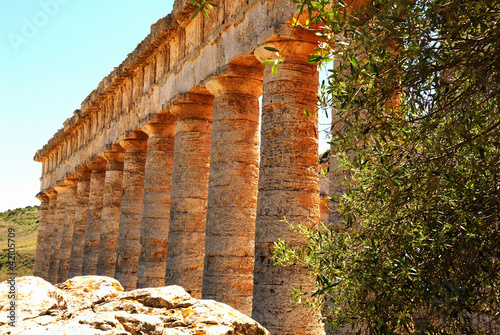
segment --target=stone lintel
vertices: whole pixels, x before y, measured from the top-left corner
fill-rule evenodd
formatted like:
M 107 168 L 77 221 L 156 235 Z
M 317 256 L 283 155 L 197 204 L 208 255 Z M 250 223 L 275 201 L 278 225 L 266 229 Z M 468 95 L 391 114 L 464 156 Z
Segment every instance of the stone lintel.
M 195 7 L 188 1 L 185 0 L 181 1 L 175 1 L 175 7 L 172 12 L 159 20 L 151 26 L 151 32 L 142 42 L 138 44 L 135 50 L 128 55 L 126 59 L 107 76 L 101 80 L 97 88 L 90 93 L 81 104 L 77 116 L 71 124 L 76 124 L 79 119 L 91 114 L 98 109 L 97 104 L 105 98 L 111 92 L 127 77 L 131 77 L 136 69 L 141 66 L 144 62 L 156 49 L 161 43 L 165 41 L 191 22 L 190 18 Z M 38 150 L 33 160 L 40 162 L 43 156 L 47 155 L 63 138 L 69 130 L 65 127 L 56 133 L 42 149 Z

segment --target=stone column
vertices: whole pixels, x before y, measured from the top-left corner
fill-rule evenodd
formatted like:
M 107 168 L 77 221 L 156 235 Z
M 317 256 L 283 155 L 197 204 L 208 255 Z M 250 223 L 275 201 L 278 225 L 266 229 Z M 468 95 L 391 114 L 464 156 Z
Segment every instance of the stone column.
M 54 225 L 55 214 L 57 198 L 57 193 L 55 189 L 51 188 L 44 193 L 49 197 L 49 207 L 47 213 L 47 218 L 45 238 L 43 246 L 43 250 L 42 265 L 40 277 L 46 280 L 48 280 L 50 260 L 50 256 L 52 252 L 52 240 Z
M 118 234 L 118 239 L 116 255 L 115 274 L 115 278 L 121 283 L 125 290 L 131 290 L 136 289 L 138 260 L 141 248 L 140 241 L 141 222 L 144 190 L 144 176 L 146 159 L 147 135 L 140 131 L 135 131 L 131 132 L 127 132 L 124 139 L 119 143 L 125 150 L 124 163 L 123 186 L 121 205 L 121 213 Z
M 75 213 L 77 202 L 77 189 L 78 181 L 74 175 L 70 175 L 64 180 L 67 186 L 66 199 L 66 208 L 63 228 L 62 231 L 62 237 L 59 258 L 59 264 L 57 282 L 60 283 L 65 281 L 68 279 L 70 255 L 71 255 L 71 244 L 75 221 Z
M 77 201 L 75 211 L 75 218 L 72 241 L 71 242 L 71 255 L 70 257 L 68 279 L 75 276 L 79 276 L 82 274 L 83 254 L 85 242 L 85 234 L 89 200 L 90 186 L 91 170 L 85 165 L 77 167 L 78 184 L 77 189 Z
M 39 193 L 36 197 L 40 200 L 39 225 L 37 237 L 37 242 L 34 267 L 33 272 L 33 276 L 41 276 L 42 263 L 43 255 L 43 249 L 45 238 L 46 231 L 47 217 L 49 206 L 49 197 L 43 193 Z
M 175 128 L 175 136 L 172 179 L 171 204 L 169 232 L 169 240 L 167 258 L 166 285 L 176 284 L 182 286 L 195 298 L 201 298 L 205 244 L 205 229 L 208 188 L 208 180 L 213 97 L 210 95 L 189 93 L 181 94 L 163 109 L 168 110 L 177 117 Z
M 90 184 L 89 201 L 86 224 L 86 228 L 82 270 L 82 275 L 95 275 L 96 273 L 101 224 L 106 174 L 106 162 L 104 158 L 100 157 L 97 157 L 87 165 L 92 171 Z
M 257 199 L 259 148 L 259 103 L 258 98 L 262 93 L 262 68 L 234 67 L 225 74 L 212 79 L 206 83 L 207 89 L 215 96 L 213 111 L 210 160 L 208 200 L 205 245 L 205 256 L 203 282 L 203 299 L 212 299 L 228 304 L 250 317 L 252 309 L 252 297 L 255 223 Z
M 57 283 L 58 274 L 59 266 L 59 260 L 62 238 L 62 233 L 64 225 L 65 216 L 66 210 L 66 194 L 68 186 L 64 181 L 60 183 L 57 183 L 54 188 L 57 192 L 57 201 L 56 205 L 52 239 L 51 243 L 50 262 L 48 276 L 48 281 L 53 284 Z
M 150 115 L 149 120 L 141 129 L 148 134 L 146 167 L 145 165 L 144 195 L 140 241 L 141 247 L 137 273 L 137 288 L 165 286 L 165 275 L 170 215 L 170 198 L 174 142 L 175 117 L 169 114 L 162 114 Z
M 124 155 L 125 150 L 119 144 L 107 145 L 107 149 L 102 155 L 107 161 L 106 169 L 105 188 L 103 200 L 103 205 L 100 234 L 97 267 L 97 275 L 113 277 L 115 271 L 117 240 L 118 242 L 118 233 L 121 210 L 122 187 L 123 183 Z
M 305 292 L 313 290 L 312 283 L 304 270 L 294 267 L 275 266 L 272 258 L 274 242 L 281 238 L 294 245 L 301 242 L 282 220 L 285 216 L 288 221 L 295 224 L 300 223 L 314 227 L 319 223 L 319 184 L 317 172 L 318 146 L 317 113 L 313 113 L 317 102 L 318 80 L 316 65 L 307 63 L 307 55 L 313 53 L 316 45 L 313 35 L 309 41 L 293 39 L 272 42 L 272 46 L 282 51 L 284 63 L 280 65 L 277 75 L 271 74 L 271 65 L 267 66 L 264 72 L 259 188 L 255 238 L 255 260 L 252 317 L 274 334 L 318 334 L 323 333 L 319 315 L 314 314 L 303 306 L 290 307 L 290 295 L 292 289 L 302 286 Z M 255 53 L 260 62 L 275 54 L 267 51 L 261 46 Z M 310 112 L 311 117 L 307 118 L 304 113 L 304 108 Z

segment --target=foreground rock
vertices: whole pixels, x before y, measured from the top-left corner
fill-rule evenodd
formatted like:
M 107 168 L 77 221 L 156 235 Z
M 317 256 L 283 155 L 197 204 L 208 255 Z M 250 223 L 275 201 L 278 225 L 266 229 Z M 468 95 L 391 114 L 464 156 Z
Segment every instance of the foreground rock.
M 55 286 L 38 277 L 17 277 L 16 326 L 12 327 L 8 318 L 10 302 L 8 295 L 10 287 L 8 282 L 0 283 L 0 334 L 13 335 L 34 335 L 55 334 L 88 335 L 100 334 L 133 335 L 147 334 L 158 335 L 202 334 L 213 335 L 226 334 L 237 335 L 241 334 L 258 335 L 270 334 L 263 327 L 248 317 L 228 306 L 211 300 L 198 300 L 193 298 L 179 286 L 141 289 L 125 292 L 119 282 L 109 277 L 93 276 L 76 277 Z

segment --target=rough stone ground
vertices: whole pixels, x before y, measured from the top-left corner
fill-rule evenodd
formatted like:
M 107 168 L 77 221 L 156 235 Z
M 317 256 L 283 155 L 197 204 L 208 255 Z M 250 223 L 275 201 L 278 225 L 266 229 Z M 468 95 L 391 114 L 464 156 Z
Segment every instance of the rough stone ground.
M 117 280 L 102 276 L 89 276 L 75 277 L 55 286 L 38 277 L 29 276 L 16 278 L 17 286 L 16 306 L 17 310 L 16 327 L 9 326 L 7 317 L 10 303 L 8 296 L 10 286 L 7 281 L 0 283 L 0 334 L 11 335 L 38 335 L 51 334 L 92 335 L 96 334 L 133 335 L 147 334 L 158 335 L 204 334 L 211 335 L 228 334 L 268 335 L 269 332 L 253 320 L 227 305 L 211 300 L 199 300 L 192 298 L 181 286 L 173 286 L 139 289 L 125 292 Z

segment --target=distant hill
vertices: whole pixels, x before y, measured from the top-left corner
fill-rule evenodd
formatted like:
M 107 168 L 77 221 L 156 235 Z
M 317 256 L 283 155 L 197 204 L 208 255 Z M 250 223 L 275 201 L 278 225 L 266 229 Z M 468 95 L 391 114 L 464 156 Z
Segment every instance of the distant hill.
M 18 277 L 23 276 L 32 275 L 36 247 L 37 233 L 39 222 L 39 206 L 30 206 L 11 210 L 0 213 L 0 247 L 1 251 L 0 260 L 0 283 L 8 278 L 8 270 L 6 262 L 8 261 L 8 229 L 12 227 L 15 229 L 16 262 L 17 268 L 16 273 Z

